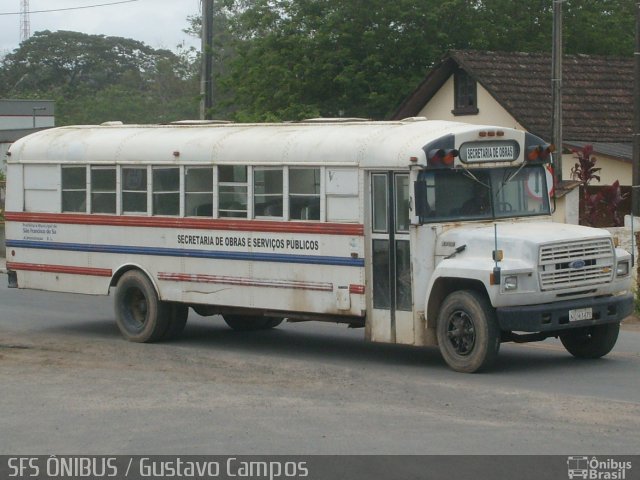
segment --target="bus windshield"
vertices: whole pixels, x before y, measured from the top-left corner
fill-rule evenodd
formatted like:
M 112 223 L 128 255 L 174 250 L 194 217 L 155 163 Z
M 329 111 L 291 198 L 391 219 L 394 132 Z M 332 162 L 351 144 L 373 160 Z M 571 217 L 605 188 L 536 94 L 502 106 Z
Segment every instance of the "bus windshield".
M 415 186 L 416 209 L 422 223 L 430 223 L 446 221 L 479 220 L 540 215 L 550 215 L 549 197 L 547 191 L 545 167 L 540 164 L 522 167 L 509 167 L 486 169 L 456 169 L 426 170 L 420 173 Z

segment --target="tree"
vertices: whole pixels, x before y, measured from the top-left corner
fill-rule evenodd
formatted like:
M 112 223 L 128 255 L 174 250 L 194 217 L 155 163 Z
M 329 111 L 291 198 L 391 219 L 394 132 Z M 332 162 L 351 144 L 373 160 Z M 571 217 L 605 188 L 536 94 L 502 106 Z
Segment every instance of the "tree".
M 355 116 L 377 118 L 385 118 L 424 76 L 427 70 L 450 49 L 470 49 L 516 51 L 551 51 L 552 0 L 535 0 L 516 2 L 508 0 L 356 0 L 218 0 L 215 21 L 219 23 L 216 49 L 223 52 L 217 59 L 216 86 L 224 101 L 217 104 L 218 112 L 242 120 L 291 120 L 311 116 Z M 626 0 L 566 0 L 565 5 L 565 41 L 567 53 L 631 55 L 633 26 L 632 2 Z M 192 21 L 192 31 L 198 31 L 197 23 Z
M 57 102 L 57 124 L 80 123 L 99 123 L 106 120 L 117 120 L 143 122 L 166 121 L 182 118 L 193 118 L 197 110 L 197 79 L 193 78 L 193 57 L 188 51 L 177 55 L 167 50 L 156 50 L 140 42 L 130 39 L 61 31 L 55 32 L 46 31 L 36 33 L 12 53 L 6 55 L 0 64 L 0 97 L 51 98 Z
M 564 5 L 563 19 L 565 31 L 565 53 L 580 54 L 578 53 L 617 56 L 633 56 L 635 28 L 635 2 L 627 0 L 568 0 Z
M 399 91 L 406 91 L 407 73 L 416 82 L 426 66 L 424 59 L 434 58 L 435 52 L 429 43 L 414 40 L 424 36 L 425 26 L 436 20 L 432 9 L 417 10 L 414 0 L 383 1 L 379 0 L 328 1 L 306 0 L 256 0 L 235 11 L 229 22 L 235 54 L 228 64 L 228 74 L 221 76 L 219 84 L 222 89 L 232 92 L 232 103 L 237 107 L 236 118 L 252 120 L 288 119 L 319 115 L 330 116 L 380 116 L 388 112 L 399 97 Z M 429 0 L 434 6 L 441 2 Z

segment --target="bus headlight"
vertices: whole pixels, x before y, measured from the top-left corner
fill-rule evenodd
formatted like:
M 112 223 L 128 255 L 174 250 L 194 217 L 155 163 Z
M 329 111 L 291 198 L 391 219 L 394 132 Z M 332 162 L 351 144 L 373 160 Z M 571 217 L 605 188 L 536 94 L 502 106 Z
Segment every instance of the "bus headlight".
M 504 289 L 505 291 L 509 291 L 516 290 L 518 287 L 518 278 L 515 274 L 510 276 L 506 276 L 504 282 Z
M 620 277 L 623 276 L 627 276 L 629 273 L 629 262 L 630 261 L 626 260 L 617 263 L 616 272 L 616 276 Z

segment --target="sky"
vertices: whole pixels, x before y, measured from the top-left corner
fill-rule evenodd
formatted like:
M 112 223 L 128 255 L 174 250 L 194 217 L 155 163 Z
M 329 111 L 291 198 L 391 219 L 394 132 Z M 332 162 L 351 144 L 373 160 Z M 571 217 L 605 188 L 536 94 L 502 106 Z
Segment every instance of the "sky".
M 67 30 L 93 34 L 101 34 L 109 36 L 119 36 L 141 41 L 154 48 L 163 48 L 175 50 L 176 45 L 185 42 L 187 46 L 200 47 L 200 40 L 185 34 L 182 30 L 188 27 L 187 16 L 200 14 L 200 0 L 137 0 L 132 2 L 98 7 L 47 13 L 30 13 L 30 34 L 44 30 Z M 21 0 L 0 0 L 0 56 L 10 53 L 20 45 L 20 15 L 1 15 L 5 13 L 20 12 Z M 123 0 L 29 0 L 29 11 L 71 8 L 116 2 Z

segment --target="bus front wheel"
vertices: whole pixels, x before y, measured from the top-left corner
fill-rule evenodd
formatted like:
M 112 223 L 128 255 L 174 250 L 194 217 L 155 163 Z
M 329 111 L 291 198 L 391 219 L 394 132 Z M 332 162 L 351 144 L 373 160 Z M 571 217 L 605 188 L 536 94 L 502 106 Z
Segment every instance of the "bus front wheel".
M 474 291 L 455 291 L 446 297 L 440 309 L 437 327 L 437 336 L 440 352 L 445 361 L 453 370 L 466 373 L 472 373 L 489 367 L 496 359 L 500 345 L 500 334 L 494 311 L 485 297 Z
M 162 339 L 167 332 L 172 315 L 171 304 L 159 300 L 156 290 L 150 280 L 141 271 L 134 270 L 124 273 L 118 282 L 114 300 L 117 325 L 122 335 L 129 341 L 143 343 L 156 341 Z
M 620 323 L 612 323 L 576 329 L 560 335 L 560 339 L 563 345 L 569 353 L 578 358 L 595 359 L 606 355 L 612 350 L 616 343 L 619 333 Z

